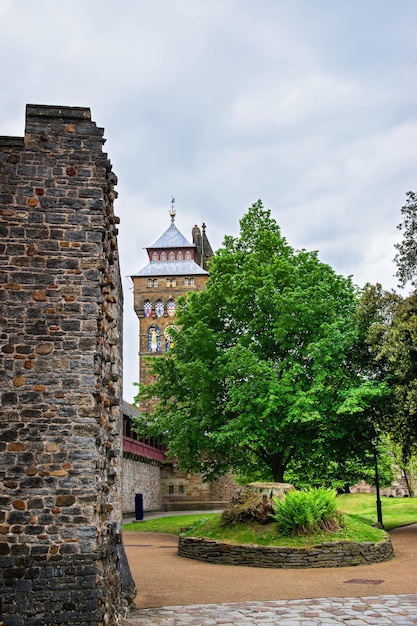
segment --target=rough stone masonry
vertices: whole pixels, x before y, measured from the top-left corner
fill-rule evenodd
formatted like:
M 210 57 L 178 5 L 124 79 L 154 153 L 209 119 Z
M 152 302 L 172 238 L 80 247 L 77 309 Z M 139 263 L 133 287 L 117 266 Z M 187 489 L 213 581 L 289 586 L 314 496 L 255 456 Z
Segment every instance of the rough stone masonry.
M 133 601 L 135 591 L 121 541 L 122 375 L 122 292 L 118 259 L 117 220 L 113 208 L 116 179 L 104 149 L 103 129 L 95 126 L 88 108 L 27 105 L 25 138 L 0 137 L 0 405 L 0 626 L 71 625 L 96 626 L 117 624 Z

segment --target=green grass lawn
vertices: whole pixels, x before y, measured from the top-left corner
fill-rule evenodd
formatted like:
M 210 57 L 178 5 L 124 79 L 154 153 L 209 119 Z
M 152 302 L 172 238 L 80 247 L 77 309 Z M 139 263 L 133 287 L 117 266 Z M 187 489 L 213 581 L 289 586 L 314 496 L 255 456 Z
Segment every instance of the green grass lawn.
M 397 527 L 417 523 L 417 498 L 397 498 L 381 497 L 383 523 L 386 530 L 390 530 Z M 341 512 L 360 516 L 372 524 L 377 522 L 376 503 L 376 498 L 375 494 L 356 493 L 358 494 L 345 494 L 337 497 L 338 507 Z
M 152 532 L 166 533 L 170 534 L 179 535 L 183 528 L 192 526 L 198 523 L 203 519 L 208 519 L 214 517 L 219 514 L 208 513 L 206 514 L 192 514 L 173 516 L 162 517 L 148 520 L 134 522 L 123 525 L 123 530 L 129 531 Z
M 384 537 L 384 533 L 372 525 L 376 523 L 376 499 L 374 494 L 348 494 L 338 496 L 338 508 L 344 514 L 345 524 L 339 533 L 318 533 L 314 535 L 295 537 L 283 537 L 277 533 L 274 523 L 266 526 L 258 525 L 238 524 L 230 528 L 220 527 L 220 513 L 190 514 L 164 517 L 124 524 L 123 529 L 127 531 L 156 532 L 179 535 L 184 528 L 191 528 L 188 534 L 244 544 L 249 543 L 261 545 L 280 545 L 305 547 L 326 541 L 378 541 Z M 417 499 L 381 497 L 384 526 L 386 530 L 413 523 L 417 523 Z

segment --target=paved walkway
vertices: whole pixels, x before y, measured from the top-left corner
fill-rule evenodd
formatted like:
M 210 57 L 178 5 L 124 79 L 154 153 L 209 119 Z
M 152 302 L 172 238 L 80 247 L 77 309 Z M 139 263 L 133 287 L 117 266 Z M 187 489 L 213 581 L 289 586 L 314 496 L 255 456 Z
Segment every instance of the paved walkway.
M 121 626 L 229 626 L 233 625 L 244 626 L 332 626 L 338 624 L 349 626 L 382 626 L 386 625 L 413 626 L 417 624 L 417 594 L 412 595 L 398 595 L 376 596 L 365 598 L 322 598 L 310 600 L 300 600 L 234 603 L 180 606 L 140 610 L 131 615 L 129 619 L 121 622 Z
M 177 553 L 177 538 L 171 535 L 159 535 L 155 533 L 123 533 L 127 556 L 138 591 L 136 602 L 137 609 L 120 626 L 232 626 L 268 626 L 275 624 L 282 626 L 330 626 L 343 623 L 352 626 L 379 625 L 417 626 L 417 525 L 391 531 L 391 536 L 396 556 L 392 561 L 365 566 L 341 568 L 323 568 L 300 570 L 286 570 L 216 565 L 179 557 Z

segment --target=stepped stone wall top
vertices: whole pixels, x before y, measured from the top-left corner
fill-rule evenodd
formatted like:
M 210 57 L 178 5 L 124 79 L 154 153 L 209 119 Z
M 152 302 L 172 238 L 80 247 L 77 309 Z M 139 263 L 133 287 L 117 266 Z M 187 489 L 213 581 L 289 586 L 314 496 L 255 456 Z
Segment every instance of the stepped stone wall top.
M 121 474 L 122 440 L 121 398 L 122 382 L 122 317 L 123 301 L 118 256 L 117 233 L 118 218 L 114 215 L 116 177 L 104 149 L 103 129 L 95 126 L 89 108 L 30 105 L 26 109 L 26 125 L 24 138 L 0 137 L 0 371 L 2 416 L 0 430 L 0 621 L 18 626 L 46 623 L 75 624 L 115 624 L 132 599 L 134 591 L 125 567 L 122 573 L 123 551 L 121 541 Z

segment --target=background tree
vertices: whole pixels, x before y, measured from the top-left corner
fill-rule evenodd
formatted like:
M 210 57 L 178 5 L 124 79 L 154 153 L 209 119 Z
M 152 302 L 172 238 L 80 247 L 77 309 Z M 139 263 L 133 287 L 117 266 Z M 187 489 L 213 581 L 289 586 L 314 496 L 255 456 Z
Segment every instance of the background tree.
M 178 318 L 180 329 L 176 334 L 173 349 L 165 357 L 150 360 L 149 365 L 156 376 L 156 381 L 141 389 L 138 397 L 158 398 L 152 418 L 156 431 L 165 435 L 170 451 L 177 456 L 183 469 L 201 472 L 211 479 L 231 468 L 245 473 L 257 470 L 281 483 L 290 464 L 296 462 L 306 477 L 316 458 L 336 459 L 341 449 L 365 450 L 369 443 L 367 428 L 357 414 L 345 415 L 338 412 L 349 390 L 360 383 L 355 354 L 358 331 L 354 316 L 358 301 L 355 289 L 350 279 L 336 274 L 331 267 L 319 261 L 316 252 L 296 251 L 287 243 L 276 223 L 258 200 L 240 221 L 240 237 L 225 237 L 223 245 L 212 259 L 206 291 L 191 294 L 179 303 Z
M 397 271 L 396 275 L 399 280 L 399 286 L 403 287 L 409 282 L 415 287 L 417 287 L 417 195 L 412 190 L 406 193 L 407 198 L 406 203 L 402 208 L 401 212 L 403 216 L 403 222 L 398 225 L 398 229 L 403 231 L 403 238 L 401 242 L 395 245 L 398 252 L 394 260 L 397 266 Z
M 398 463 L 404 474 L 410 495 L 414 495 L 414 488 L 412 456 L 417 449 L 417 292 L 404 298 L 394 292 L 385 292 L 378 286 L 368 286 L 364 293 L 363 300 L 364 307 L 374 311 L 374 322 L 369 325 L 367 338 L 375 379 L 385 381 L 388 391 L 385 401 L 384 411 L 380 412 L 378 420 L 380 426 L 398 446 L 397 455 Z
M 359 453 L 355 450 L 349 450 L 347 454 L 331 460 L 326 456 L 319 459 L 313 464 L 309 464 L 308 474 L 295 464 L 291 464 L 287 473 L 287 480 L 297 488 L 307 488 L 313 486 L 322 486 L 334 488 L 340 493 L 350 493 L 350 489 L 362 481 L 371 486 L 375 486 L 375 461 L 373 451 L 369 445 L 371 440 L 367 439 L 365 446 L 360 446 Z M 380 487 L 389 487 L 393 482 L 395 477 L 393 467 L 393 459 L 392 446 L 388 438 L 382 436 L 380 441 L 377 445 L 379 480 Z
M 363 292 L 359 314 L 364 332 L 365 359 L 369 362 L 369 376 L 375 381 L 383 382 L 387 389 L 383 410 L 379 410 L 378 421 L 381 428 L 388 433 L 396 446 L 397 465 L 402 469 L 410 495 L 414 496 L 414 471 L 412 458 L 417 449 L 417 290 L 404 297 L 394 291 L 384 291 L 379 284 L 367 285 Z M 396 247 L 398 251 L 395 260 L 400 287 L 404 287 L 408 282 L 417 287 L 417 195 L 413 192 L 408 192 L 406 204 L 402 208 L 403 221 L 398 227 L 403 233 L 403 239 Z
M 415 453 L 411 454 L 409 459 L 404 459 L 404 456 L 402 446 L 398 444 L 393 444 L 392 449 L 395 464 L 401 472 L 405 480 L 410 497 L 416 497 L 415 488 L 415 480 L 417 469 L 417 457 Z
M 393 390 L 394 406 L 400 423 L 396 439 L 400 444 L 401 453 L 399 463 L 405 477 L 410 495 L 414 497 L 414 471 L 413 456 L 417 449 L 417 291 L 415 290 L 401 302 L 394 318 L 390 333 L 384 345 L 384 351 L 391 364 L 394 371 Z M 397 271 L 396 275 L 399 279 L 399 286 L 403 287 L 409 282 L 417 288 L 417 195 L 411 191 L 406 194 L 407 198 L 406 203 L 402 208 L 403 222 L 399 224 L 398 228 L 403 231 L 403 240 L 396 246 L 398 253 L 394 260 L 397 266 Z

